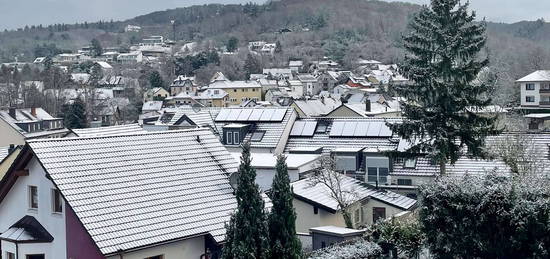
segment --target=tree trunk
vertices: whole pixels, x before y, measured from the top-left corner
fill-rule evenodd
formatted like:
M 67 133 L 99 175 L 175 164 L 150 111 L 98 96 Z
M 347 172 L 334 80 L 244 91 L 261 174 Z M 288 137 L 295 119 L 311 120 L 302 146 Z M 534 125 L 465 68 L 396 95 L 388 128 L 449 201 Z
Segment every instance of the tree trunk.
M 348 228 L 353 228 L 353 224 L 351 214 L 346 210 L 348 209 L 343 209 L 342 212 L 347 229 Z
M 445 160 L 441 160 L 440 163 L 440 175 L 443 176 L 446 174 L 446 162 Z

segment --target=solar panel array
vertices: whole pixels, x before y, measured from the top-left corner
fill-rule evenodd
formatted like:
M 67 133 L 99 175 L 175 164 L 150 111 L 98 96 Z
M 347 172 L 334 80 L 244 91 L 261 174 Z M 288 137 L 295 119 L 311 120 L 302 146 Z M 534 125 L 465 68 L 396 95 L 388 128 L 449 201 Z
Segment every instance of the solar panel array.
M 391 137 L 393 134 L 390 128 L 384 122 L 380 121 L 375 122 L 353 121 L 337 121 L 333 123 L 329 136 L 334 137 Z
M 317 124 L 317 122 L 315 121 L 296 121 L 293 126 L 290 136 L 304 136 L 311 137 L 314 135 Z
M 287 109 L 267 109 L 222 109 L 219 113 L 215 120 L 217 122 L 280 122 L 284 119 Z

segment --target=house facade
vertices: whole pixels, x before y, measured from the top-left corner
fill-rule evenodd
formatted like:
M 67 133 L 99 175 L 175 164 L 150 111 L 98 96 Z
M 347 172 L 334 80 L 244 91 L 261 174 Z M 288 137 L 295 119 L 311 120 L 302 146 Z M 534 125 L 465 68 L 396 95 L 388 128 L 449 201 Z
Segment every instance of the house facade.
M 540 70 L 532 73 L 516 81 L 519 86 L 521 90 L 521 107 L 542 108 L 550 108 L 550 70 Z
M 174 259 L 218 258 L 221 244 L 225 238 L 225 224 L 237 204 L 228 178 L 237 170 L 237 163 L 207 128 L 183 131 L 93 136 L 85 138 L 74 138 L 30 141 L 23 149 L 10 169 L 0 182 L 0 228 L 1 254 L 7 258 L 27 259 L 56 258 L 75 258 L 94 259 L 117 258 L 151 258 Z M 195 181 L 199 176 L 203 181 Z M 171 163 L 161 162 L 159 158 Z
M 4 110 L 0 110 L 0 138 L 0 146 L 9 146 L 10 144 L 23 145 L 25 144 L 25 140 L 37 138 L 57 138 L 62 137 L 69 132 L 64 126 L 63 119 L 61 118 L 56 118 L 50 115 L 44 110 L 41 108 L 28 108 L 22 109 L 11 108 Z
M 224 78 L 224 79 L 214 81 L 207 86 L 201 90 L 205 91 L 208 90 L 221 90 L 225 91 L 228 95 L 228 105 L 238 105 L 246 101 L 252 100 L 256 101 L 260 101 L 262 97 L 262 87 L 258 82 L 254 81 L 231 81 Z

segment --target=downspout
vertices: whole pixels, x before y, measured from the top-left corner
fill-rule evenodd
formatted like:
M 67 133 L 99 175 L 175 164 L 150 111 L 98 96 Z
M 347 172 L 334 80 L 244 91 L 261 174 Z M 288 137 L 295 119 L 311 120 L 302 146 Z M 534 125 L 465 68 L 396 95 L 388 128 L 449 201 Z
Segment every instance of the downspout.
M 16 258 L 19 258 L 18 248 L 18 244 L 19 243 L 15 242 L 16 250 Z
M 117 251 L 118 254 L 120 259 L 123 259 L 124 250 L 121 249 Z

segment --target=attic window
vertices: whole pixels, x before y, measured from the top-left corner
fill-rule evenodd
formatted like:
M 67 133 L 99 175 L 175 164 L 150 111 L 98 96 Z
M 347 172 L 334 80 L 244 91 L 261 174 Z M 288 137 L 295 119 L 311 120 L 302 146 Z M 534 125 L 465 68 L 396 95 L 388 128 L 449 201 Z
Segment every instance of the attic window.
M 316 129 L 316 133 L 326 133 L 327 131 L 328 125 L 324 123 L 319 123 Z
M 415 158 L 407 158 L 409 159 L 405 159 L 404 164 L 404 168 L 411 169 L 415 169 L 416 167 L 417 159 Z
M 252 132 L 251 141 L 255 142 L 259 142 L 263 139 L 265 132 L 266 131 L 257 131 L 253 133 Z

